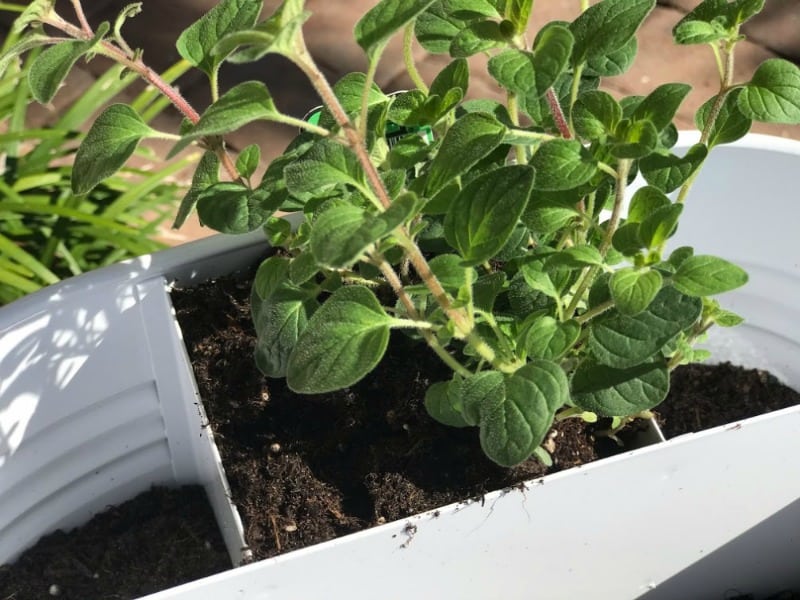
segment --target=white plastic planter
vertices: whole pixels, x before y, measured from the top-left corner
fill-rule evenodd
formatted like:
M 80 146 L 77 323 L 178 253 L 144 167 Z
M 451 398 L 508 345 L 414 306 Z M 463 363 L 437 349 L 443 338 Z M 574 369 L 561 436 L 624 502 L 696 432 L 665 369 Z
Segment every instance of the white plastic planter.
M 490 493 L 483 502 L 455 505 L 147 596 L 153 600 L 341 598 L 627 598 L 724 597 L 733 588 L 745 593 L 765 593 L 800 584 L 795 558 L 800 553 L 800 478 L 787 477 L 782 457 L 800 451 L 800 406 L 637 451 L 528 483 L 527 490 Z M 11 560 L 45 532 L 82 523 L 107 505 L 120 502 L 156 484 L 201 483 L 206 486 L 233 561 L 239 562 L 243 545 L 240 523 L 228 500 L 218 455 L 203 425 L 204 417 L 166 293 L 169 280 L 199 281 L 249 263 L 265 249 L 258 235 L 241 238 L 214 238 L 76 278 L 0 309 L 0 563 Z M 800 389 L 800 250 L 792 240 L 796 226 L 793 187 L 800 164 L 800 144 L 752 135 L 735 146 L 715 150 L 688 203 L 674 246 L 689 242 L 701 253 L 714 253 L 746 266 L 752 278 L 748 288 L 724 296 L 725 306 L 747 317 L 748 323 L 734 330 L 716 330 L 708 342 L 717 358 L 770 369 L 789 384 Z

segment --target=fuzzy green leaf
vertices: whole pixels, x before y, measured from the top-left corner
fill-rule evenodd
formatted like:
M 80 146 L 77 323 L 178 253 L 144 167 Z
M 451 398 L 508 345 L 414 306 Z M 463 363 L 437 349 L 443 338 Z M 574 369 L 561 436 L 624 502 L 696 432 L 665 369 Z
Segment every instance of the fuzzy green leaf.
M 208 136 L 228 134 L 256 120 L 277 120 L 281 117 L 266 86 L 262 82 L 254 81 L 247 81 L 237 85 L 224 94 L 202 114 L 199 121 L 183 135 L 181 140 L 170 152 L 170 156 L 174 155 L 185 147 L 192 141 Z
M 572 52 L 574 41 L 573 35 L 568 28 L 558 24 L 552 24 L 544 27 L 536 37 L 533 48 L 533 64 L 535 76 L 535 88 L 538 96 L 543 96 L 549 88 L 553 86 L 569 65 L 569 59 Z
M 581 330 L 580 324 L 573 320 L 559 322 L 552 317 L 546 315 L 537 318 L 529 325 L 525 327 L 521 336 L 520 343 L 529 357 L 550 360 L 559 360 L 571 349 L 579 337 Z
M 94 46 L 100 42 L 109 29 L 109 23 L 104 23 L 98 30 L 93 39 L 88 41 L 78 40 L 63 41 L 48 48 L 35 57 L 28 73 L 28 80 L 31 93 L 36 101 L 45 104 L 49 103 L 55 95 L 77 60 L 91 51 Z
M 709 43 L 713 43 L 724 39 L 728 37 L 729 33 L 723 19 L 712 20 L 708 22 L 693 20 L 683 20 L 677 24 L 673 30 L 673 37 L 676 43 L 680 45 L 689 45 Z
M 665 365 L 660 363 L 647 363 L 625 369 L 616 369 L 608 366 L 596 364 L 587 361 L 581 364 L 574 373 L 572 380 L 572 400 L 579 408 L 606 417 L 633 415 L 654 407 L 664 400 L 669 390 L 669 372 Z
M 632 159 L 641 158 L 648 155 L 657 147 L 659 140 L 658 131 L 653 123 L 648 120 L 632 121 L 625 119 L 620 124 L 615 133 L 616 141 L 610 148 L 611 153 L 616 157 L 622 159 Z
M 509 238 L 525 208 L 529 199 L 534 180 L 534 169 L 524 165 L 512 165 L 499 168 L 478 177 L 467 184 L 452 204 L 445 218 L 445 238 L 461 255 L 467 264 L 474 265 L 488 260 L 501 250 Z
M 645 186 L 636 191 L 631 199 L 628 212 L 627 222 L 632 223 L 640 223 L 650 216 L 656 210 L 672 204 L 664 192 L 657 188 L 652 186 Z
M 672 204 L 656 209 L 642 221 L 639 227 L 639 237 L 644 247 L 654 249 L 659 248 L 674 232 L 683 209 L 683 204 Z
M 415 22 L 415 36 L 422 47 L 429 52 L 437 54 L 447 53 L 454 39 L 465 26 L 465 22 L 454 17 L 445 9 L 441 0 L 435 2 L 425 11 L 418 16 Z
M 597 173 L 597 165 L 595 160 L 586 148 L 577 140 L 554 139 L 546 142 L 541 145 L 531 160 L 531 164 L 537 171 L 535 186 L 536 190 L 555 191 L 573 189 L 589 181 Z
M 200 160 L 194 172 L 190 188 L 180 204 L 175 220 L 172 226 L 175 229 L 180 228 L 185 222 L 188 217 L 194 210 L 200 195 L 206 188 L 218 182 L 219 178 L 219 173 L 220 161 L 216 153 L 212 151 L 206 151 Z
M 591 56 L 607 55 L 624 47 L 634 35 L 645 18 L 655 8 L 656 0 L 603 0 L 582 13 L 570 26 L 575 42 L 572 58 L 572 65 L 584 63 Z
M 754 120 L 769 123 L 800 124 L 800 67 L 784 59 L 775 58 L 764 61 L 757 69 L 751 80 L 742 90 L 738 98 L 738 106 L 745 116 Z
M 586 65 L 585 73 L 591 75 L 603 77 L 611 77 L 620 75 L 628 71 L 634 62 L 638 51 L 638 43 L 636 37 L 632 37 L 625 45 L 614 51 L 603 55 L 589 56 Z
M 558 364 L 549 361 L 533 360 L 504 380 L 504 394 L 497 393 L 487 398 L 481 407 L 480 434 L 481 446 L 489 458 L 502 466 L 511 467 L 527 459 L 542 442 L 553 421 L 555 411 L 566 403 L 569 397 L 569 386 L 565 373 Z
M 357 22 L 355 29 L 355 40 L 364 50 L 371 59 L 380 53 L 393 35 L 433 4 L 433 0 L 382 0 L 369 11 Z
M 301 159 L 285 167 L 284 174 L 289 191 L 295 195 L 307 193 L 314 194 L 339 184 L 348 184 L 362 189 L 365 185 L 365 176 L 356 156 L 348 148 L 332 140 L 324 139 L 318 141 Z
M 514 25 L 515 31 L 518 34 L 525 33 L 534 2 L 531 0 L 507 0 L 505 7 L 506 18 Z
M 458 393 L 451 393 L 452 388 L 459 387 L 451 382 L 438 382 L 433 384 L 427 389 L 424 399 L 424 404 L 427 411 L 430 416 L 437 421 L 447 426 L 454 427 L 466 427 L 470 425 L 465 419 L 463 413 L 463 404 Z
M 432 196 L 455 178 L 465 173 L 480 160 L 497 148 L 502 142 L 507 129 L 496 118 L 484 113 L 469 113 L 456 121 L 446 134 L 436 156 L 430 164 L 430 170 L 426 185 L 426 196 Z
M 236 168 L 240 175 L 245 178 L 250 178 L 258 167 L 260 163 L 260 147 L 256 144 L 251 144 L 243 149 L 239 154 L 236 161 Z
M 471 22 L 464 28 L 460 30 L 453 40 L 450 46 L 450 53 L 454 58 L 459 57 L 468 57 L 481 52 L 503 45 L 507 42 L 507 37 L 497 22 L 489 20 Z
M 632 120 L 649 120 L 656 128 L 660 132 L 670 124 L 682 102 L 691 90 L 691 85 L 677 83 L 670 83 L 659 86 L 639 103 L 632 115 Z
M 176 43 L 179 54 L 191 64 L 209 75 L 216 70 L 227 54 L 213 54 L 214 46 L 224 37 L 229 34 L 252 27 L 258 19 L 263 4 L 261 0 L 222 0 L 188 28 L 182 32 Z
M 380 361 L 388 345 L 392 320 L 385 312 L 372 291 L 362 286 L 354 285 L 340 288 L 315 312 L 297 341 L 289 358 L 287 370 L 287 383 L 293 391 L 301 393 L 322 393 L 344 388 L 357 382 L 370 372 Z
M 673 286 L 682 293 L 688 296 L 700 297 L 718 294 L 735 289 L 745 284 L 748 280 L 748 275 L 743 269 L 721 258 L 705 255 L 690 256 L 681 263 L 672 279 Z
M 678 333 L 693 324 L 701 314 L 702 304 L 699 298 L 692 298 L 682 294 L 672 287 L 664 287 L 656 296 L 646 310 L 634 316 L 623 315 L 615 311 L 592 322 L 589 344 L 590 351 L 599 363 L 618 369 L 626 369 L 648 361 L 653 356 Z
M 618 311 L 623 314 L 632 316 L 638 314 L 647 309 L 662 287 L 663 277 L 658 271 L 650 269 L 637 270 L 633 268 L 624 268 L 613 272 L 609 284 L 612 298 Z
M 684 156 L 680 157 L 670 153 L 665 154 L 654 153 L 641 159 L 639 165 L 643 176 L 648 183 L 666 193 L 670 193 L 684 184 L 702 165 L 708 154 L 708 147 L 702 144 L 696 144 L 689 149 Z
M 266 195 L 262 190 L 253 190 L 241 184 L 232 182 L 220 182 L 206 188 L 198 195 L 197 210 L 200 221 L 205 225 L 225 234 L 239 234 L 254 231 L 262 226 L 278 207 L 268 205 Z
M 455 88 L 461 90 L 462 95 L 466 95 L 469 84 L 469 66 L 466 59 L 460 58 L 452 61 L 439 73 L 431 84 L 430 91 L 431 95 L 445 96 L 451 90 Z
M 623 115 L 621 105 L 609 94 L 600 90 L 587 92 L 579 96 L 572 113 L 574 126 L 578 135 L 585 139 L 592 140 L 602 140 L 608 135 L 614 132 Z
M 155 133 L 132 108 L 123 104 L 114 104 L 105 109 L 96 119 L 80 146 L 76 155 L 72 175 L 72 189 L 75 194 L 86 194 L 102 181 L 119 170 L 133 153 L 140 140 Z
M 738 88 L 729 92 L 724 100 L 708 137 L 708 149 L 718 145 L 731 143 L 743 137 L 748 133 L 752 125 L 752 119 L 746 117 L 739 107 L 738 98 L 742 90 Z M 699 131 L 704 130 L 716 99 L 715 96 L 702 105 L 695 115 L 695 123 Z

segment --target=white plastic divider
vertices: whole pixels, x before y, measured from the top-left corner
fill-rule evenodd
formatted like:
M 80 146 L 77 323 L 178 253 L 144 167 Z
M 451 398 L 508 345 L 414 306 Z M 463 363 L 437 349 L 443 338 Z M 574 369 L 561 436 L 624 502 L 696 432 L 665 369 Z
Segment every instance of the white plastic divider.
M 127 500 L 154 485 L 201 484 L 205 486 L 235 564 L 240 563 L 243 544 L 240 525 L 228 499 L 218 455 L 208 436 L 183 347 L 179 341 L 166 290 L 166 280 L 178 279 L 188 283 L 227 273 L 255 259 L 267 249 L 263 234 L 238 237 L 219 236 L 103 269 L 56 284 L 0 309 L 0 564 L 8 562 L 43 535 L 55 529 L 78 526 L 109 506 Z

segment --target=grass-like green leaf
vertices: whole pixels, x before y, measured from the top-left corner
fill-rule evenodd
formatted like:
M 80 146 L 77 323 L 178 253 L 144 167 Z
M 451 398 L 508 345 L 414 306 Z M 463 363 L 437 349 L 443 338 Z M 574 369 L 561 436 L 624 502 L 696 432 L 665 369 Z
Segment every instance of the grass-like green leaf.
M 132 155 L 141 139 L 154 134 L 153 130 L 147 125 L 135 111 L 125 104 L 113 104 L 106 109 L 96 119 L 80 146 L 76 155 L 72 177 L 72 188 L 75 194 L 86 194 L 99 183 L 119 170 Z
M 745 116 L 754 120 L 769 123 L 800 124 L 800 67 L 784 59 L 774 58 L 763 62 L 757 69 L 751 80 L 742 90 L 738 97 L 738 106 Z
M 748 275 L 743 269 L 721 258 L 705 255 L 696 255 L 688 258 L 682 262 L 671 279 L 675 288 L 687 296 L 702 297 L 721 293 L 735 289 L 747 283 Z
M 424 11 L 432 4 L 434 0 L 382 0 L 369 11 L 357 22 L 355 29 L 355 39 L 371 59 L 383 49 L 390 38 L 398 31 Z
M 347 387 L 357 382 L 370 372 L 381 360 L 388 344 L 392 319 L 384 311 L 374 294 L 366 287 L 355 285 L 339 288 L 312 316 L 290 355 L 287 370 L 287 382 L 291 390 L 302 393 L 322 393 Z
M 499 168 L 472 180 L 455 199 L 445 218 L 445 236 L 448 242 L 459 251 L 466 264 L 475 265 L 487 260 L 501 250 L 511 235 L 528 202 L 534 181 L 534 169 L 524 165 L 512 165 Z

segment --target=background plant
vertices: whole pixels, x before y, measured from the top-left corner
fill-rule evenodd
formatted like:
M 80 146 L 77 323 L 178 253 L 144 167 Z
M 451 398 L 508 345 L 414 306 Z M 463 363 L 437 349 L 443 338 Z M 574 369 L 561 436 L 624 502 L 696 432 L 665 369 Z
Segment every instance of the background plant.
M 156 238 L 163 223 L 174 214 L 178 198 L 187 187 L 176 182 L 173 175 L 197 161 L 188 157 L 149 171 L 127 166 L 84 195 L 74 194 L 71 187 L 72 160 L 88 123 L 99 108 L 130 86 L 138 78 L 119 67 L 110 69 L 87 89 L 75 102 L 65 108 L 52 125 L 45 128 L 31 128 L 29 115 L 31 95 L 28 79 L 40 52 L 35 50 L 25 61 L 9 60 L 0 80 L 0 121 L 7 124 L 0 136 L 0 156 L 3 166 L 0 182 L 0 306 L 63 278 L 91 270 L 123 259 L 153 252 L 164 247 Z M 135 98 L 134 104 L 149 122 L 168 105 L 158 94 L 148 93 Z M 181 63 L 164 75 L 171 80 L 186 70 L 189 63 Z M 143 148 L 138 152 L 143 158 L 159 164 L 151 150 Z M 16 33 L 8 37 L 4 44 L 6 51 L 20 41 Z M 11 9 L 6 5 L 0 5 L 0 9 Z
M 719 257 L 696 255 L 688 247 L 665 251 L 697 173 L 712 147 L 743 137 L 754 121 L 800 123 L 800 69 L 783 59 L 767 60 L 748 81 L 734 81 L 733 64 L 742 24 L 763 8 L 763 0 L 704 0 L 674 27 L 677 44 L 708 44 L 719 72 L 720 90 L 696 113 L 701 141 L 681 156 L 671 152 L 678 135 L 672 120 L 690 87 L 679 83 L 661 85 L 647 95 L 616 99 L 599 89 L 600 80 L 629 69 L 637 52 L 636 31 L 655 5 L 655 0 L 581 0 L 582 14 L 573 23 L 546 23 L 532 40 L 527 33 L 534 6 L 533 0 L 382 0 L 357 23 L 354 35 L 368 58 L 368 72 L 349 74 L 331 86 L 307 52 L 301 26 L 308 17 L 302 0 L 285 0 L 273 15 L 259 22 L 260 0 L 224 0 L 180 35 L 176 45 L 182 57 L 207 75 L 213 104 L 200 115 L 168 83 L 151 72 L 121 36 L 123 24 L 139 5 L 93 31 L 75 0 L 76 25 L 53 12 L 52 1 L 36 0 L 17 23 L 29 32 L 15 52 L 53 43 L 35 60 L 29 79 L 35 98 L 49 101 L 69 67 L 84 54 L 104 54 L 147 80 L 185 114 L 186 123 L 178 135 L 156 131 L 129 105 L 113 105 L 100 115 L 77 154 L 72 189 L 84 195 L 123 165 L 143 138 L 173 137 L 177 151 L 195 142 L 206 150 L 176 219 L 178 226 L 195 207 L 203 223 L 229 234 L 264 228 L 272 244 L 284 249 L 261 264 L 252 290 L 253 319 L 259 336 L 255 362 L 268 377 L 286 377 L 292 390 L 314 394 L 351 385 L 369 373 L 382 358 L 394 328 L 425 342 L 453 371 L 452 379 L 432 384 L 424 402 L 432 416 L 447 425 L 477 427 L 485 454 L 502 465 L 513 465 L 533 455 L 549 460 L 540 444 L 555 418 L 613 416 L 617 426 L 659 404 L 668 392 L 670 368 L 705 356 L 692 346 L 713 325 L 731 326 L 742 320 L 709 297 L 745 284 L 746 273 Z M 326 106 L 317 123 L 306 123 L 279 112 L 264 84 L 251 80 L 222 93 L 217 78 L 222 64 L 255 61 L 270 52 L 288 57 L 306 74 Z M 260 118 L 297 126 L 303 132 L 257 181 L 254 175 L 260 152 L 254 145 L 232 158 L 222 136 Z M 416 89 L 389 96 L 372 82 L 391 36 L 402 32 L 407 69 Z M 470 76 L 467 56 L 488 53 L 488 71 L 506 95 L 505 101 L 466 98 Z M 430 52 L 449 54 L 452 60 L 429 85 L 418 74 L 411 51 L 414 40 Z M 276 211 L 299 211 L 305 218 L 296 228 Z M 404 128 L 408 135 L 386 141 L 388 126 Z M 61 33 L 50 39 L 38 26 L 43 23 Z M 638 174 L 647 182 L 643 188 L 627 189 Z M 417 131 L 432 128 L 433 142 Z

